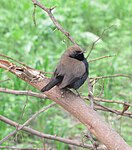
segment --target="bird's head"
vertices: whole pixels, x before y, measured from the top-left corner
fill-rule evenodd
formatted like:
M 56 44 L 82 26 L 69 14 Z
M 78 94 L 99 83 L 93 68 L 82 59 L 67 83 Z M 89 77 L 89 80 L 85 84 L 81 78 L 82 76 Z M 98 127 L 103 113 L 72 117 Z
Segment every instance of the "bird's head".
M 81 61 L 82 60 L 84 59 L 84 55 L 83 54 L 85 51 L 78 46 L 76 45 L 69 47 L 65 53 L 67 55 L 70 57 Z

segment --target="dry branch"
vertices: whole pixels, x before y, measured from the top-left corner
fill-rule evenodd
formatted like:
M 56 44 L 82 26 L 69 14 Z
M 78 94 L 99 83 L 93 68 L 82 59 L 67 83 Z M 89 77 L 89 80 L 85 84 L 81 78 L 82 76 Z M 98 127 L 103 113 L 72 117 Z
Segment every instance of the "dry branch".
M 41 113 L 45 111 L 56 104 L 57 103 L 53 103 L 41 109 L 37 112 L 31 117 L 22 125 L 20 127 L 19 123 L 17 127 L 16 125 L 16 130 L 15 130 L 8 135 L 0 141 L 0 145 L 1 144 L 5 141 L 9 139 L 9 138 L 15 134 L 20 130 L 24 128 L 23 127 L 27 125 Z
M 80 147 L 88 148 L 92 149 L 92 145 L 84 144 L 81 143 L 77 141 L 63 138 L 59 137 L 55 135 L 43 134 L 45 133 L 40 132 L 29 127 L 24 126 L 20 124 L 13 121 L 5 117 L 0 115 L 0 120 L 10 125 L 15 127 L 20 126 L 18 127 L 23 128 L 21 129 L 30 133 L 39 137 L 48 139 L 53 140 L 59 141 L 64 143 L 69 144 Z
M 101 102 L 113 103 L 120 104 L 124 105 L 125 104 L 132 107 L 132 104 L 127 102 L 122 102 L 118 100 L 110 100 L 96 97 L 94 97 L 94 100 Z
M 13 149 L 17 150 L 15 149 L 19 150 L 19 148 L 12 146 L 0 146 L 0 149 L 4 150 L 2 149 L 6 150 L 4 149 L 11 149 L 9 150 Z
M 110 58 L 116 55 L 109 55 L 107 56 L 103 56 L 93 59 L 89 60 L 88 62 L 90 63 L 94 61 L 95 61 L 106 58 Z
M 88 128 L 88 130 L 96 136 L 98 140 L 102 142 L 108 149 L 112 150 L 116 149 L 123 150 L 131 150 L 131 149 L 119 134 L 114 131 L 108 124 L 104 122 L 102 118 L 84 102 L 84 100 L 77 96 L 75 94 L 68 90 L 63 90 L 63 97 L 62 95 L 62 91 L 57 87 L 55 87 L 49 91 L 45 92 L 45 94 L 46 96 L 54 101 L 61 106 L 76 118 Z M 8 61 L 4 60 L 0 60 L 0 67 L 10 71 L 10 72 L 14 74 L 18 77 L 22 79 L 28 83 L 32 86 L 34 86 L 36 89 L 41 90 L 49 81 L 49 79 L 48 79 L 41 74 L 41 73 L 36 70 L 24 68 L 17 66 L 13 64 Z
M 17 63 L 22 65 L 23 66 L 30 67 L 28 66 L 22 62 L 19 61 L 11 57 L 7 56 L 3 54 L 0 54 L 0 56 L 14 61 L 14 62 L 18 62 Z
M 96 108 L 99 110 L 110 112 L 114 113 L 118 115 L 126 116 L 132 118 L 132 112 L 125 112 L 117 110 L 115 110 L 111 108 L 101 105 L 95 102 L 94 103 L 96 104 Z M 99 107 L 98 108 L 98 106 L 99 106 Z M 122 112 L 123 112 L 123 113 L 122 114 Z
M 89 78 L 94 80 L 99 79 L 109 78 L 118 77 L 124 77 L 131 78 L 131 76 L 124 74 L 113 74 L 115 75 L 102 76 Z
M 3 80 L 0 80 L 0 83 L 5 82 L 10 80 L 11 79 L 7 79 Z
M 24 95 L 31 96 L 43 99 L 47 98 L 47 96 L 43 94 L 35 92 L 30 91 L 16 90 L 9 89 L 5 88 L 0 88 L 0 92 L 11 94 L 18 95 Z
M 114 26 L 115 25 L 111 25 L 111 26 L 103 30 L 102 34 L 93 42 L 89 53 L 88 54 L 86 58 L 88 58 L 90 55 L 96 43 L 100 40 L 101 40 L 104 35 L 105 32 Z
M 47 98 L 48 97 L 44 94 L 39 93 L 30 91 L 15 90 L 4 88 L 0 88 L 0 92 L 8 93 L 9 94 L 22 95 L 26 95 L 35 97 L 43 99 Z M 129 111 L 122 113 L 124 114 L 120 114 L 123 112 L 118 110 L 113 110 L 113 109 L 106 107 L 108 108 L 104 108 L 104 106 L 100 105 L 101 106 L 97 106 L 97 105 L 95 102 L 94 109 L 96 110 L 100 110 L 109 112 L 114 113 L 118 115 L 120 115 L 132 118 L 132 112 L 127 112 Z M 127 102 L 123 102 L 115 100 L 109 100 L 101 98 L 96 97 L 95 96 L 93 101 L 101 102 L 114 103 L 118 104 L 125 105 L 132 107 L 132 104 L 131 104 Z M 89 100 L 88 97 L 83 97 L 84 99 Z
M 73 44 L 77 45 L 77 44 L 73 38 L 70 34 L 70 33 L 63 29 L 62 27 L 58 22 L 52 13 L 52 11 L 55 7 L 50 8 L 46 8 L 46 7 L 36 0 L 32 0 L 32 1 L 34 5 L 39 7 L 45 11 L 49 16 L 52 21 L 58 30 L 60 30 Z

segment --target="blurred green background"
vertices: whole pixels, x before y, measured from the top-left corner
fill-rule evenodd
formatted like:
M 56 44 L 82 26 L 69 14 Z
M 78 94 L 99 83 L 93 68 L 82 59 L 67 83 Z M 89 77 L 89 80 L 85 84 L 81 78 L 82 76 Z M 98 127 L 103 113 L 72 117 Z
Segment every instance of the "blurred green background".
M 90 63 L 90 77 L 102 76 L 116 74 L 123 74 L 132 75 L 132 69 L 131 67 L 132 63 L 132 0 L 81 0 L 77 1 L 73 0 L 40 0 L 47 7 L 57 6 L 53 12 L 54 15 L 64 28 L 75 38 L 76 42 L 86 49 L 87 49 L 87 54 L 90 50 L 91 43 L 97 39 L 102 34 L 103 30 L 112 25 L 115 26 L 106 31 L 104 37 L 95 46 L 89 58 L 89 60 L 107 55 L 116 55 L 113 57 L 96 61 Z M 36 10 L 36 22 L 37 26 L 34 25 L 32 16 L 34 7 L 31 0 L 22 0 L 18 1 L 0 0 L 0 53 L 4 54 L 22 62 L 34 68 L 44 71 L 51 72 L 54 70 L 59 58 L 66 48 L 71 44 L 61 32 L 57 30 L 45 12 L 37 7 Z M 81 140 L 86 128 L 68 113 L 64 111 L 61 107 L 55 106 L 42 114 L 29 124 L 31 127 L 45 133 L 56 135 L 69 138 Z M 20 123 L 24 123 L 29 117 L 44 106 L 50 104 L 52 100 L 44 100 L 33 97 L 19 96 L 0 93 L 0 114 Z M 94 88 L 94 95 L 98 96 L 104 86 L 102 97 L 103 98 L 130 102 L 131 98 L 132 83 L 129 78 L 119 77 L 118 78 L 102 79 L 98 83 Z M 41 139 L 21 131 L 4 143 L 3 145 L 17 146 L 19 148 L 34 148 L 43 147 L 44 143 L 48 148 L 60 150 L 64 149 L 68 149 L 68 145 L 59 142 Z M 98 111 L 111 126 L 125 139 L 128 144 L 132 145 L 132 132 L 131 128 L 132 124 L 132 119 L 125 117 L 119 119 L 119 116 L 109 113 Z M 36 91 L 35 89 L 5 70 L 0 69 L 0 81 L 9 78 L 12 80 L 0 83 L 0 87 L 18 90 L 29 90 Z M 16 128 L 8 125 L 0 121 L 0 140 Z M 123 109 L 121 105 L 107 103 L 103 103 L 105 106 L 116 109 L 121 110 Z M 79 90 L 83 95 L 87 95 L 87 85 L 85 85 Z M 28 101 L 22 119 L 20 119 L 24 105 L 28 98 Z M 75 149 L 83 149 L 81 148 L 74 148 Z M 132 110 L 130 107 L 128 111 Z

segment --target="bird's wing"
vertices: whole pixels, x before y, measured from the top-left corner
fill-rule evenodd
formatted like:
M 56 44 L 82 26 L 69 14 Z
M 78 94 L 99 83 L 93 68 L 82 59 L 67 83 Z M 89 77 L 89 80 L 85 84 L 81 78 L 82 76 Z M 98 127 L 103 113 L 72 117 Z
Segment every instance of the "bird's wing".
M 63 76 L 63 79 L 60 85 L 58 86 L 61 88 L 63 88 L 75 82 L 80 78 L 83 76 L 86 71 L 86 69 L 84 63 L 81 61 L 79 61 L 75 59 L 71 58 L 72 59 L 68 59 L 67 61 L 62 60 L 64 61 L 60 61 L 60 63 L 58 65 L 54 75 L 57 76 Z

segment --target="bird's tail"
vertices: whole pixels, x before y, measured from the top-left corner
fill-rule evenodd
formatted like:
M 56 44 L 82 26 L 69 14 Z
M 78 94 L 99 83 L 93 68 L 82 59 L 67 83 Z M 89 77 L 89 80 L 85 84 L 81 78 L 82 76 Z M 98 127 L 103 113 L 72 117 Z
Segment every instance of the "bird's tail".
M 41 89 L 41 92 L 44 92 L 49 90 L 54 87 L 54 86 L 59 84 L 62 80 L 63 78 L 62 77 L 58 78 L 60 77 L 56 78 L 51 79 L 51 80 L 46 86 Z

